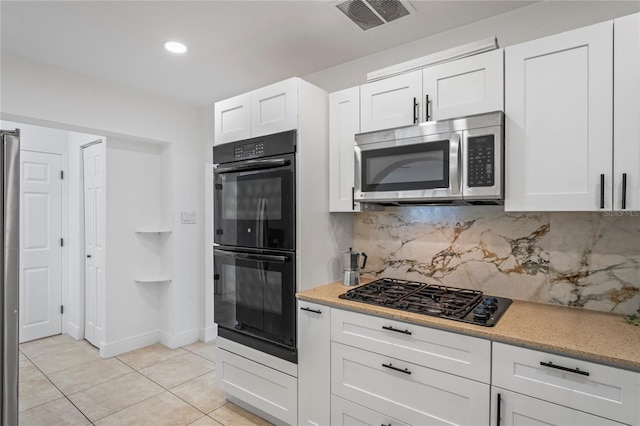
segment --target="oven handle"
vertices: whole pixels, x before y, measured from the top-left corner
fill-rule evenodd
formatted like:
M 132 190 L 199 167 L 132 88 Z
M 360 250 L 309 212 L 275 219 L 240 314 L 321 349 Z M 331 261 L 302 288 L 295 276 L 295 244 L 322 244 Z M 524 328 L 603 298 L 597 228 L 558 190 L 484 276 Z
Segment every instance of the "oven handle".
M 248 260 L 265 261 L 279 263 L 286 263 L 288 259 L 288 256 L 274 255 L 257 254 L 249 253 L 240 253 L 238 252 L 219 249 L 214 249 L 214 254 L 218 254 Z
M 257 170 L 269 169 L 287 166 L 291 164 L 290 159 L 284 158 L 277 158 L 275 159 L 253 160 L 248 160 L 238 165 L 234 165 L 226 166 L 216 165 L 214 171 L 216 174 Z
M 449 167 L 450 177 L 450 182 L 452 194 L 457 194 L 461 192 L 461 169 L 460 162 L 461 158 L 460 147 L 460 133 L 453 133 L 450 140 L 450 163 Z

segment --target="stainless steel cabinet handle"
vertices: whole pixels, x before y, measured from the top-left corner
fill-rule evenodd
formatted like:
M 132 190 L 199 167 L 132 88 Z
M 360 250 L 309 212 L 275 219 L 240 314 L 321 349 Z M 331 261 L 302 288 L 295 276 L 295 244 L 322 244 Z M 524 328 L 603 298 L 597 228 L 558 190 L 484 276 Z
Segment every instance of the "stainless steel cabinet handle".
M 627 174 L 623 172 L 622 177 L 622 196 L 621 207 L 623 210 L 626 209 L 626 202 L 627 182 Z

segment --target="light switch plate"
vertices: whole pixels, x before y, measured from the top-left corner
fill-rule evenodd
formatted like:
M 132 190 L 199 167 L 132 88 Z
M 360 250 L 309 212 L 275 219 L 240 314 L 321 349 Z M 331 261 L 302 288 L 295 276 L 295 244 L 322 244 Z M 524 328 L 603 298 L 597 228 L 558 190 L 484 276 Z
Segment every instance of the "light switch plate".
M 196 224 L 196 212 L 181 212 L 181 223 L 184 224 Z

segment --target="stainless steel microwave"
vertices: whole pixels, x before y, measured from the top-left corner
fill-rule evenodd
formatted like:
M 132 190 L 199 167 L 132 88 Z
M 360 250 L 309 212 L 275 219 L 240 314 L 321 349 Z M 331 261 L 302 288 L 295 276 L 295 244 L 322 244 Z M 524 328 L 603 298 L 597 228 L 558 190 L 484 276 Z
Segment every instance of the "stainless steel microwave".
M 504 112 L 497 111 L 477 115 L 359 134 L 355 135 L 355 178 L 354 201 L 392 205 L 397 204 L 504 204 Z

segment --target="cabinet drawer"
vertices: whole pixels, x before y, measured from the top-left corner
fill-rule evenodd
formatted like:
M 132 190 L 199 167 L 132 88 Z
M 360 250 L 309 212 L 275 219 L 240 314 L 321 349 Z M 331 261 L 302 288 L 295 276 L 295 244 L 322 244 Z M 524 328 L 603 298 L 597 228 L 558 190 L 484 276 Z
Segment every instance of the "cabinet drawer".
M 416 325 L 348 311 L 333 309 L 332 314 L 332 322 L 331 339 L 335 341 L 432 368 L 486 383 L 490 382 L 491 341 Z
M 637 424 L 640 419 L 640 373 L 633 372 L 577 359 L 499 343 L 493 343 L 493 385 L 521 393 L 627 424 Z
M 223 349 L 218 348 L 216 352 L 217 365 L 216 380 L 217 386 L 225 392 L 275 417 L 289 424 L 297 424 L 297 379 L 293 377 Z
M 493 386 L 492 391 L 492 406 L 496 411 L 499 404 L 500 410 L 500 421 L 492 421 L 493 424 L 499 424 L 502 426 L 539 425 L 556 426 L 622 426 L 622 424 L 576 410 L 516 393 L 510 392 Z
M 332 342 L 331 389 L 333 394 L 370 408 L 374 407 L 377 411 L 406 423 L 418 425 L 453 425 L 488 424 L 490 393 L 489 385 L 452 375 L 394 358 Z
M 377 426 L 381 425 L 402 426 L 410 426 L 400 421 L 344 399 L 333 395 L 331 398 L 331 426 Z

